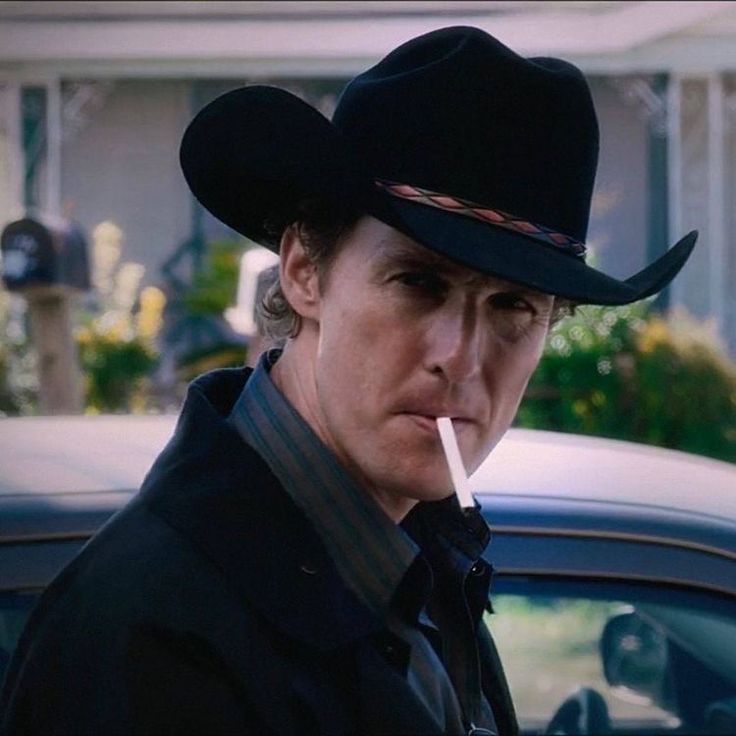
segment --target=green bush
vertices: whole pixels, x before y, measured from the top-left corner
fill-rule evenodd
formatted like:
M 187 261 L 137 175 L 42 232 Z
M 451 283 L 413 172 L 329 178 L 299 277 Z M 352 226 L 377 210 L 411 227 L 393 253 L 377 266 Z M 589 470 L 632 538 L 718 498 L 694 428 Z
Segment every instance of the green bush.
M 582 306 L 575 315 L 563 321 L 552 330 L 540 364 L 531 381 L 517 418 L 518 426 L 582 433 L 629 440 L 688 451 L 736 462 L 736 367 L 725 355 L 708 326 L 698 323 L 683 312 L 676 312 L 666 319 L 640 304 L 621 308 Z
M 156 366 L 158 359 L 156 339 L 161 326 L 165 297 L 157 287 L 145 287 L 137 299 L 137 311 L 121 309 L 111 309 L 100 314 L 86 314 L 83 318 L 83 323 L 75 332 L 85 387 L 85 404 L 87 413 L 111 412 L 142 412 L 151 408 L 151 398 L 146 390 L 146 379 Z
M 136 394 L 143 388 L 142 379 L 152 371 L 156 364 L 157 358 L 154 350 L 142 340 L 134 338 L 128 340 L 102 334 L 93 334 L 87 339 L 79 340 L 80 360 L 85 382 L 85 401 L 88 413 L 135 411 L 137 400 Z
M 242 365 L 245 357 L 245 349 L 241 341 L 234 342 L 223 317 L 226 310 L 236 302 L 240 270 L 240 260 L 248 245 L 240 241 L 223 241 L 207 242 L 202 268 L 194 276 L 192 282 L 180 296 L 181 302 L 189 318 L 207 326 L 210 338 L 204 346 L 198 345 L 177 357 L 177 377 L 180 382 L 187 383 L 201 373 L 218 368 Z
M 191 285 L 182 296 L 182 301 L 188 312 L 194 315 L 220 315 L 235 302 L 239 275 L 240 258 L 244 250 L 243 244 L 235 241 L 216 241 L 207 244 L 207 248 L 202 269 L 195 274 Z
M 36 352 L 32 350 L 25 327 L 25 307 L 18 309 L 20 297 L 14 296 L 0 286 L 0 416 L 32 415 L 38 412 L 38 377 Z M 11 303 L 15 299 L 15 310 Z

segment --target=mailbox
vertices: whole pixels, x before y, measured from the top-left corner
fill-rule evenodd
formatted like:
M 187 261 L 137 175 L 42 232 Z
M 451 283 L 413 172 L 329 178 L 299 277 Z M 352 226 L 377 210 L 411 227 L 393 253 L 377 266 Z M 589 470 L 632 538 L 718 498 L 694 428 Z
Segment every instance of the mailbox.
M 0 247 L 2 251 L 2 272 L 4 284 L 8 290 L 16 291 L 35 286 L 63 285 L 80 290 L 89 290 L 90 284 L 89 263 L 86 240 L 79 226 L 69 221 L 52 226 L 28 217 L 7 224 L 0 237 Z

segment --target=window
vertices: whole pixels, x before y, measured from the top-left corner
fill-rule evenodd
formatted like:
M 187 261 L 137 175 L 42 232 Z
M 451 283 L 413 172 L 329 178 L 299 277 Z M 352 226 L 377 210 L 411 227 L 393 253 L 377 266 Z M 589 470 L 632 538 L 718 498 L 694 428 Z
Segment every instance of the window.
M 685 592 L 664 586 L 632 585 L 526 577 L 496 579 L 492 599 L 495 613 L 486 617 L 505 667 L 524 734 L 544 733 L 557 713 L 555 733 L 600 733 L 675 734 L 679 732 L 736 733 L 736 602 L 715 595 Z M 577 731 L 583 700 L 592 720 L 585 730 Z

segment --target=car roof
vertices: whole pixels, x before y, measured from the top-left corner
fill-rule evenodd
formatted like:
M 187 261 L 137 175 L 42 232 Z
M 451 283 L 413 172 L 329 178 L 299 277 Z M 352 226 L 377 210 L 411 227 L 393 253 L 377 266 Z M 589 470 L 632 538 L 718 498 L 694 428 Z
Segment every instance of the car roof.
M 610 574 L 613 559 L 621 576 L 641 575 L 642 566 L 652 574 L 720 590 L 733 590 L 733 566 L 736 559 L 736 465 L 620 441 L 512 428 L 470 480 L 494 535 L 494 563 L 501 572 L 569 569 L 570 559 L 579 573 Z M 0 540 L 10 554 L 16 542 L 54 540 L 66 544 L 81 544 L 137 491 L 153 461 L 175 431 L 175 415 L 11 418 L 0 420 Z
M 101 416 L 28 417 L 0 419 L 0 496 L 31 495 L 94 494 L 112 492 L 136 492 L 155 458 L 173 433 L 176 417 L 172 415 L 107 415 Z
M 550 497 L 571 500 L 590 501 L 599 504 L 658 507 L 667 510 L 716 517 L 736 523 L 736 465 L 682 452 L 617 440 L 537 430 L 511 429 L 470 479 L 473 492 L 532 497 Z
M 511 429 L 470 479 L 474 492 L 500 494 L 553 497 L 635 505 L 640 503 L 688 512 L 704 513 L 736 520 L 736 465 L 681 452 L 616 440 L 539 430 Z M 0 496 L 38 494 L 134 492 L 174 431 L 176 414 L 4 418 L 0 422 Z

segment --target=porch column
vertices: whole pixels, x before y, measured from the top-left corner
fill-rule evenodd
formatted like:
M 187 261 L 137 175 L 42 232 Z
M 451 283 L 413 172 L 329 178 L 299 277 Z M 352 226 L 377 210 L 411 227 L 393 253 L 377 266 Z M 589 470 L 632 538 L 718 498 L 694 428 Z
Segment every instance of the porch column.
M 672 303 L 683 305 L 698 318 L 713 320 L 722 339 L 736 349 L 736 336 L 732 335 L 733 325 L 728 325 L 729 302 L 736 298 L 728 289 L 729 238 L 728 234 L 726 191 L 728 173 L 723 75 L 712 74 L 704 77 L 673 77 L 670 86 L 670 179 L 669 188 L 671 200 L 670 225 L 673 236 L 679 236 L 693 229 L 700 231 L 699 241 L 689 262 L 672 285 Z
M 21 136 L 21 114 L 20 85 L 16 80 L 0 80 L 0 229 L 9 222 L 19 218 L 23 212 L 23 150 Z
M 46 213 L 55 218 L 61 217 L 61 154 L 62 132 L 62 107 L 61 84 L 57 77 L 46 82 L 47 103 L 46 108 L 47 156 L 45 207 Z
M 736 73 L 723 74 L 723 110 L 725 149 L 724 153 L 725 191 L 724 201 L 725 213 L 724 250 L 724 278 L 725 282 L 724 327 L 726 341 L 732 356 L 736 359 L 736 290 L 734 286 L 736 282 Z

